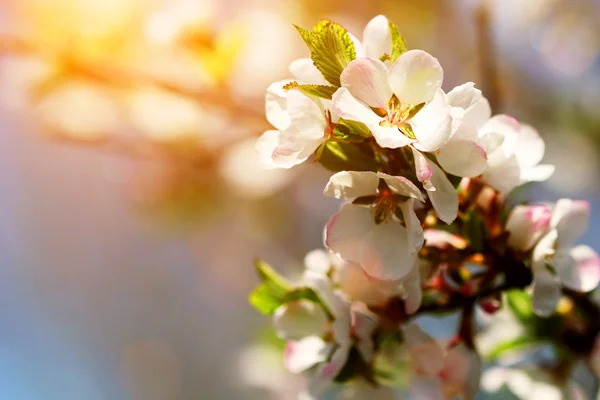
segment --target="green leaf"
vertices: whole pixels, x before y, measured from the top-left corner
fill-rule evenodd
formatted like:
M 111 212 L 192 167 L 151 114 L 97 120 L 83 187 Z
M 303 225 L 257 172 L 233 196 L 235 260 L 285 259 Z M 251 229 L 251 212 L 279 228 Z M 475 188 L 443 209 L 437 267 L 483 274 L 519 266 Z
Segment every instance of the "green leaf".
M 303 84 L 302 85 L 295 81 L 287 84 L 282 88 L 285 90 L 298 89 L 304 94 L 308 96 L 314 96 L 330 100 L 337 89 L 336 87 L 323 85 Z
M 532 337 L 528 336 L 521 336 L 502 342 L 495 347 L 486 357 L 488 360 L 493 362 L 496 361 L 506 354 L 512 352 L 522 350 L 526 348 L 531 347 L 537 344 L 538 340 Z
M 406 44 L 404 39 L 400 33 L 396 25 L 389 21 L 389 29 L 392 41 L 392 49 L 391 53 L 390 58 L 391 63 L 394 63 L 401 55 L 407 51 Z
M 516 289 L 506 292 L 506 300 L 508 305 L 518 319 L 522 322 L 530 322 L 535 316 L 532 305 L 530 296 L 526 292 L 521 290 Z
M 485 223 L 479 215 L 475 210 L 471 210 L 467 212 L 464 218 L 464 235 L 470 243 L 472 248 L 477 251 L 483 251 L 488 235 Z
M 367 143 L 349 143 L 332 141 L 328 141 L 320 148 L 316 150 L 321 152 L 318 160 L 324 167 L 333 172 L 346 171 L 376 171 L 380 170 L 380 166 L 375 159 L 372 149 L 368 148 Z
M 356 121 L 347 120 L 340 118 L 335 129 L 333 131 L 333 136 L 337 139 L 344 141 L 351 142 L 361 142 L 372 135 L 368 127 L 362 122 Z
M 255 267 L 260 278 L 264 284 L 271 288 L 274 292 L 282 297 L 293 289 L 292 285 L 284 278 L 277 273 L 271 266 L 262 260 L 256 258 L 255 263 Z
M 309 48 L 310 49 L 312 44 L 313 36 L 313 32 L 307 30 L 297 25 L 293 26 L 297 29 L 300 34 L 302 38 Z
M 320 21 L 313 31 L 310 43 L 311 57 L 316 67 L 331 84 L 337 87 L 341 87 L 340 76 L 345 67 L 356 58 L 356 53 L 354 45 L 348 32 L 342 26 L 329 21 Z
M 272 315 L 278 307 L 282 305 L 282 298 L 278 297 L 276 293 L 266 283 L 261 284 L 252 291 L 248 299 L 250 304 L 257 310 L 261 313 L 267 315 Z

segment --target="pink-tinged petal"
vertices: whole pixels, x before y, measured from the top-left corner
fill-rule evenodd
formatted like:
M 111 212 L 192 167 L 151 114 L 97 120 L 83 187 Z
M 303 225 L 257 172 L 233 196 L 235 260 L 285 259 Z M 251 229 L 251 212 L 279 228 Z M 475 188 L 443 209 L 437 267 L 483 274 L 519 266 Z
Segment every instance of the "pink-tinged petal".
M 551 226 L 556 229 L 558 235 L 557 239 L 561 247 L 565 247 L 571 245 L 587 231 L 590 214 L 590 207 L 588 201 L 579 201 L 568 199 L 561 199 L 556 202 L 552 212 Z
M 424 198 L 423 195 L 417 186 L 413 184 L 410 180 L 404 177 L 400 176 L 394 176 L 381 172 L 377 172 L 377 176 L 385 181 L 391 190 L 396 193 L 404 196 L 420 200 L 420 201 L 424 202 Z
M 405 312 L 410 315 L 416 312 L 421 305 L 422 297 L 422 292 L 420 275 L 419 271 L 418 264 L 411 271 L 408 276 L 403 279 L 402 284 L 404 294 L 403 298 L 404 300 Z
M 524 182 L 534 181 L 537 182 L 541 182 L 545 181 L 551 177 L 554 173 L 556 169 L 554 165 L 542 164 L 544 165 L 539 165 L 527 170 L 523 171 L 521 177 Z
M 379 182 L 379 178 L 376 173 L 368 171 L 342 171 L 332 175 L 323 192 L 325 196 L 348 200 L 370 195 L 376 195 Z
M 270 130 L 265 132 L 260 136 L 255 145 L 255 149 L 259 156 L 259 160 L 262 166 L 266 168 L 277 168 L 278 166 L 273 163 L 272 156 L 273 152 L 279 144 L 280 137 L 280 132 L 275 130 Z
M 328 322 L 328 318 L 325 312 L 320 305 L 306 300 L 300 300 L 285 304 L 277 308 L 273 316 L 273 325 L 278 337 L 285 339 L 297 340 L 309 336 L 322 336 L 326 331 Z
M 320 379 L 327 380 L 333 380 L 341 371 L 347 362 L 351 345 L 349 342 L 347 345 L 343 345 L 338 347 L 333 354 L 331 358 L 328 362 L 323 365 L 318 376 Z
M 339 286 L 342 291 L 347 294 L 351 301 L 356 301 L 361 302 L 370 306 L 382 306 L 386 305 L 389 299 L 400 294 L 399 284 L 394 281 L 377 280 L 367 275 L 359 265 L 351 263 L 345 263 L 336 270 L 334 280 Z
M 460 236 L 452 234 L 448 232 L 442 230 L 432 229 L 428 229 L 424 231 L 425 241 L 427 246 L 436 247 L 441 249 L 448 246 L 448 245 L 456 248 L 457 249 L 465 249 L 468 244 L 465 239 Z
M 482 363 L 480 358 L 474 350 L 467 348 L 465 344 L 461 342 L 449 351 L 446 358 L 444 368 L 440 373 L 444 386 L 446 394 L 452 396 L 459 396 L 467 400 L 473 400 L 476 396 L 479 390 L 482 367 Z
M 406 228 L 408 232 L 408 247 L 412 254 L 418 254 L 424 243 L 424 235 L 421 223 L 416 214 L 413 207 L 414 203 L 414 199 L 410 199 L 403 202 L 399 205 L 403 216 Z
M 271 155 L 272 161 L 274 165 L 280 168 L 290 168 L 299 164 L 307 160 L 315 151 L 323 141 L 325 138 L 312 139 L 303 137 L 301 133 L 289 131 L 280 132 L 279 137 L 279 144 L 273 151 Z
M 492 157 L 488 151 L 488 169 L 483 173 L 482 177 L 483 181 L 498 191 L 505 194 L 508 193 L 518 186 L 524 183 L 521 178 L 521 171 L 515 156 L 513 155 L 506 159 L 500 164 L 489 162 Z
M 484 173 L 488 166 L 487 159 L 487 155 L 484 149 L 475 142 L 466 140 L 456 140 L 453 138 L 442 147 L 437 154 L 437 159 L 441 166 L 448 172 L 454 175 L 462 177 L 475 177 Z
M 443 70 L 437 59 L 426 52 L 421 50 L 409 50 L 400 56 L 392 66 L 390 70 L 389 79 L 389 83 L 393 91 L 402 102 L 415 105 L 432 100 L 437 90 L 441 88 L 443 80 Z
M 547 233 L 550 227 L 551 212 L 549 208 L 543 205 L 519 205 L 514 207 L 509 216 L 505 227 L 506 231 L 510 233 L 508 240 L 508 244 L 511 248 L 523 251 L 529 251 L 537 242 L 541 237 Z
M 406 229 L 396 221 L 390 221 L 386 223 L 375 224 L 373 215 L 370 209 L 356 205 L 348 204 L 343 206 L 342 210 L 331 218 L 326 227 L 326 246 L 345 261 L 357 263 L 371 276 L 376 278 L 393 280 L 402 278 L 408 273 L 414 264 L 415 256 L 411 256 L 409 252 Z
M 415 170 L 417 178 L 420 182 L 424 183 L 429 181 L 433 175 L 433 171 L 428 162 L 425 156 L 413 147 L 411 146 L 410 148 L 412 152 L 415 166 Z
M 303 94 L 299 90 L 293 89 L 288 91 L 287 98 L 287 108 L 290 118 L 290 126 L 286 131 L 294 134 L 298 136 L 300 140 L 313 140 L 324 139 L 324 132 L 326 125 L 325 115 L 319 100 L 314 100 Z
M 300 373 L 312 367 L 317 364 L 327 360 L 333 348 L 333 344 L 329 344 L 323 341 L 320 337 L 314 336 L 310 336 L 298 341 L 289 341 L 286 345 L 284 353 L 284 363 L 288 371 L 295 373 Z
M 537 315 L 544 317 L 548 317 L 553 314 L 557 306 L 561 296 L 561 288 L 559 283 L 546 268 L 539 268 L 534 270 L 534 279 L 532 289 L 532 303 L 534 311 Z
M 383 119 L 367 106 L 356 99 L 352 95 L 347 89 L 342 87 L 335 92 L 332 98 L 333 109 L 339 116 L 341 118 L 349 120 L 364 122 L 370 128 L 374 126 L 378 126 Z M 399 131 L 398 135 L 402 135 Z
M 422 151 L 432 152 L 438 150 L 450 139 L 452 132 L 452 127 L 451 108 L 448 104 L 443 91 L 440 89 L 434 93 L 433 99 L 409 121 L 417 140 L 415 147 Z
M 322 74 L 316 67 L 313 62 L 311 58 L 303 58 L 293 61 L 290 65 L 289 70 L 292 75 L 302 83 L 308 84 L 325 85 L 330 85 L 330 83 L 326 80 Z
M 414 322 L 410 322 L 402 327 L 403 334 L 408 352 L 412 360 L 415 371 L 419 374 L 433 377 L 438 375 L 443 370 L 445 356 L 444 351 L 437 341 L 425 332 Z
M 273 83 L 268 87 L 266 96 L 265 97 L 265 105 L 266 117 L 270 124 L 274 126 L 278 130 L 284 130 L 288 128 L 291 122 L 290 117 L 287 111 L 287 92 L 282 87 L 291 82 L 290 80 L 286 80 Z
M 580 245 L 575 247 L 557 251 L 552 263 L 558 277 L 563 285 L 574 290 L 582 292 L 588 292 L 596 288 L 600 282 L 600 257 L 593 249 L 586 245 Z
M 363 44 L 365 51 L 366 57 L 376 58 L 378 59 L 385 54 L 391 54 L 392 41 L 390 32 L 388 19 L 382 15 L 378 15 L 369 22 L 365 28 L 363 35 Z
M 342 86 L 347 89 L 355 98 L 371 107 L 380 108 L 387 108 L 387 104 L 393 94 L 388 82 L 388 70 L 384 63 L 377 59 L 369 58 L 360 58 L 354 60 L 345 68 L 340 77 Z
M 427 193 L 436 212 L 436 213 L 440 219 L 448 224 L 452 223 L 456 218 L 458 211 L 458 196 L 454 187 L 445 174 L 436 164 L 429 160 L 426 160 L 433 172 L 430 182 L 435 190 L 428 190 Z
M 545 153 L 545 145 L 544 141 L 536 130 L 531 125 L 522 124 L 518 136 L 517 145 L 515 149 L 515 153 L 520 165 L 524 168 L 532 168 L 540 163 Z
M 479 130 L 479 135 L 480 139 L 479 143 L 486 151 L 488 155 L 488 160 L 490 167 L 496 167 L 506 162 L 507 159 L 514 155 L 519 137 L 521 126 L 516 119 L 507 115 L 496 115 L 488 120 Z
M 353 310 L 352 315 L 353 319 L 352 326 L 352 332 L 356 340 L 355 345 L 363 360 L 368 363 L 372 361 L 374 353 L 374 343 L 372 339 L 372 335 L 374 330 L 377 325 L 378 319 L 377 315 L 370 312 L 364 304 L 360 305 L 353 305 Z

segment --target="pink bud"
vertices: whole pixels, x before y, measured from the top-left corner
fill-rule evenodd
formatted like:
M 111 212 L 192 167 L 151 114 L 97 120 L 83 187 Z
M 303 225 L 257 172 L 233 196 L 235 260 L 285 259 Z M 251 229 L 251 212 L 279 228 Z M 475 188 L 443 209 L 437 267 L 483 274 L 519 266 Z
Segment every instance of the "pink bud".
M 508 240 L 508 244 L 511 248 L 522 251 L 529 251 L 537 242 L 550 228 L 551 212 L 548 207 L 541 205 L 519 205 L 513 209 L 508 218 L 506 225 L 506 231 L 510 233 Z

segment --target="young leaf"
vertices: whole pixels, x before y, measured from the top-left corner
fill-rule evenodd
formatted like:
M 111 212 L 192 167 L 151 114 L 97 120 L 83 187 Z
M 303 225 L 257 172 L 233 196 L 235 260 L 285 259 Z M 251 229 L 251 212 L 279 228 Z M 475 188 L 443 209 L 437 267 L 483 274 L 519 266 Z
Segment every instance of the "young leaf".
M 287 84 L 282 88 L 285 90 L 298 89 L 304 94 L 308 96 L 314 96 L 330 100 L 335 92 L 336 92 L 337 88 L 330 86 L 323 85 L 303 84 L 302 85 L 295 81 Z
M 404 39 L 400 33 L 396 25 L 389 21 L 389 29 L 392 41 L 392 49 L 391 53 L 390 58 L 391 63 L 394 63 L 402 54 L 406 52 L 406 44 Z
M 276 293 L 266 283 L 261 284 L 252 291 L 248 299 L 250 304 L 257 310 L 261 313 L 267 315 L 272 315 L 278 307 L 283 304 L 281 297 L 278 297 Z
M 521 290 L 512 290 L 506 293 L 506 297 L 507 303 L 515 315 L 520 321 L 524 322 L 528 322 L 535 317 L 530 297 L 527 293 Z
M 311 57 L 316 67 L 331 84 L 337 87 L 341 87 L 340 76 L 345 67 L 356 58 L 356 53 L 354 45 L 347 31 L 341 26 L 330 21 L 321 21 L 313 30 L 311 43 L 309 47 L 311 48 Z
M 331 171 L 337 172 L 342 171 L 376 171 L 380 169 L 379 165 L 372 154 L 365 153 L 366 149 L 357 143 L 347 143 L 341 142 L 329 141 L 322 147 L 320 156 L 318 160 L 324 167 Z
M 340 118 L 336 127 L 333 132 L 333 136 L 337 139 L 344 141 L 351 142 L 361 142 L 372 135 L 368 127 L 364 123 L 357 121 L 345 120 Z
M 496 361 L 506 354 L 509 353 L 522 350 L 526 348 L 531 347 L 537 344 L 539 342 L 535 338 L 528 336 L 521 336 L 502 342 L 499 344 L 487 355 L 487 359 L 492 362 Z
M 272 290 L 275 296 L 282 298 L 289 292 L 293 289 L 291 284 L 284 278 L 279 275 L 271 266 L 262 260 L 256 258 L 255 262 L 255 266 L 258 274 L 263 283 Z
M 304 41 L 309 48 L 310 49 L 312 45 L 313 36 L 313 32 L 307 30 L 297 25 L 293 26 L 297 29 L 301 36 Z

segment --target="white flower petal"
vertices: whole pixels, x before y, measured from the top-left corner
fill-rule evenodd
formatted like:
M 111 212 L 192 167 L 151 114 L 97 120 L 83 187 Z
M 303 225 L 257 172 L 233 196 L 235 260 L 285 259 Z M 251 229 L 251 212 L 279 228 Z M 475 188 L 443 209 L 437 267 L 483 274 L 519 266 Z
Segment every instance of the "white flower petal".
M 367 57 L 365 51 L 364 46 L 358 38 L 357 36 L 350 32 L 348 32 L 348 33 L 353 43 L 355 48 L 356 58 L 363 58 Z
M 508 244 L 511 248 L 523 251 L 527 251 L 531 249 L 543 235 L 547 233 L 550 228 L 550 224 L 551 212 L 549 208 L 543 205 L 518 205 L 513 208 L 508 218 L 505 229 L 510 233 L 508 240 Z
M 279 145 L 272 151 L 272 160 L 274 165 L 281 168 L 290 168 L 299 164 L 307 160 L 315 151 L 323 141 L 323 138 L 313 139 L 304 137 L 302 134 L 289 130 L 278 133 Z
M 541 269 L 545 269 L 545 262 L 548 257 L 554 255 L 554 249 L 556 241 L 558 235 L 556 229 L 551 229 L 548 233 L 543 236 L 535 246 L 532 255 L 532 266 L 533 270 Z
M 387 104 L 393 93 L 388 83 L 388 69 L 382 61 L 372 58 L 360 58 L 354 60 L 345 68 L 340 77 L 342 86 L 347 89 L 355 98 L 371 107 L 382 108 L 387 108 Z
M 424 236 L 423 229 L 413 207 L 414 203 L 414 199 L 410 199 L 399 204 L 399 206 L 403 215 L 407 231 L 408 231 L 408 246 L 412 254 L 418 254 L 424 243 Z
M 314 336 L 310 336 L 298 341 L 289 341 L 286 346 L 284 356 L 284 362 L 287 369 L 293 373 L 300 373 L 312 367 L 317 364 L 327 360 L 334 346 L 325 342 L 320 337 Z
M 303 58 L 293 61 L 290 65 L 289 70 L 292 75 L 303 83 L 307 84 L 326 85 L 330 85 L 330 83 L 326 80 L 322 74 L 316 67 L 313 62 L 311 58 Z
M 487 159 L 487 155 L 484 149 L 475 142 L 467 140 L 456 140 L 453 138 L 443 146 L 437 154 L 437 159 L 441 166 L 448 172 L 454 175 L 462 177 L 475 177 L 484 173 L 488 166 Z
M 286 131 L 296 134 L 303 140 L 313 140 L 324 139 L 324 130 L 326 126 L 326 121 L 322 107 L 309 97 L 303 94 L 298 89 L 290 89 L 287 94 L 287 108 L 290 118 L 290 126 Z
M 420 200 L 420 201 L 424 202 L 424 198 L 423 195 L 417 186 L 413 184 L 410 180 L 404 177 L 400 176 L 394 176 L 381 172 L 377 172 L 377 176 L 385 181 L 391 190 L 396 193 L 404 196 Z
M 475 88 L 475 85 L 472 81 L 453 88 L 447 95 L 448 102 L 453 107 L 458 107 L 464 110 L 464 114 L 461 123 L 461 131 L 465 130 L 474 131 L 481 127 L 484 123 L 490 119 L 491 115 L 491 109 L 488 100 L 483 96 L 481 91 Z M 466 139 L 467 137 L 460 137 Z
M 364 196 L 373 195 L 377 194 L 377 189 L 379 185 L 379 177 L 375 172 L 365 171 L 342 171 L 332 175 L 323 192 L 325 196 L 349 200 Z
M 552 263 L 562 284 L 567 287 L 582 292 L 588 292 L 596 288 L 600 282 L 600 257 L 593 249 L 586 245 L 580 245 L 573 248 L 557 251 Z
M 560 284 L 545 267 L 534 270 L 534 279 L 532 289 L 532 302 L 533 308 L 536 314 L 545 317 L 547 317 L 553 314 L 561 297 L 561 291 Z
M 384 54 L 391 54 L 392 41 L 390 32 L 388 19 L 382 15 L 378 15 L 369 22 L 365 28 L 363 35 L 363 44 L 365 51 L 365 57 L 379 58 Z
M 350 343 L 343 345 L 339 346 L 334 352 L 331 358 L 328 362 L 323 365 L 318 375 L 319 379 L 329 380 L 333 380 L 341 371 L 345 365 L 348 359 L 350 348 L 351 350 L 351 344 Z
M 339 115 L 339 117 L 344 119 L 363 122 L 371 128 L 373 126 L 379 126 L 379 123 L 384 120 L 367 106 L 360 102 L 355 98 L 352 95 L 347 89 L 342 87 L 335 92 L 332 98 L 333 106 L 334 111 Z M 399 131 L 398 134 L 402 135 Z
M 301 339 L 308 336 L 322 336 L 326 331 L 328 322 L 328 318 L 325 312 L 320 305 L 306 300 L 300 300 L 285 304 L 277 308 L 273 316 L 273 325 L 276 332 L 277 336 L 283 339 L 290 339 L 294 340 Z
M 404 135 L 395 127 L 389 127 L 377 125 L 370 125 L 369 127 L 378 145 L 385 148 L 400 148 L 415 142 L 415 140 L 408 137 Z
M 422 292 L 419 268 L 417 266 L 402 280 L 402 285 L 404 293 L 404 304 L 405 312 L 410 315 L 416 312 L 421 305 L 422 297 Z
M 346 261 L 357 263 L 371 276 L 380 279 L 399 279 L 407 275 L 414 264 L 414 256 L 410 256 L 408 246 L 406 229 L 396 221 L 390 221 L 386 223 L 375 224 L 373 215 L 369 209 L 358 205 L 346 204 L 342 210 L 331 218 L 326 227 L 326 245 L 331 250 Z
M 425 156 L 413 147 L 411 146 L 410 148 L 412 152 L 415 166 L 415 170 L 417 178 L 419 181 L 425 184 L 427 182 L 431 179 L 433 172 Z
M 544 165 L 539 165 L 527 170 L 522 171 L 521 177 L 523 181 L 531 181 L 542 182 L 548 179 L 554 174 L 555 170 L 555 165 L 542 164 Z
M 517 145 L 515 149 L 515 153 L 520 165 L 524 168 L 531 168 L 540 163 L 544 155 L 545 149 L 545 144 L 543 140 L 535 129 L 529 125 L 522 124 L 519 133 Z
M 458 196 L 455 189 L 452 184 L 448 179 L 446 175 L 436 164 L 429 160 L 427 160 L 428 163 L 433 172 L 431 179 L 431 184 L 436 191 L 428 190 L 427 193 L 436 212 L 436 213 L 440 219 L 448 224 L 452 223 L 456 218 L 458 211 Z
M 413 362 L 413 366 L 417 373 L 429 376 L 436 376 L 440 373 L 444 366 L 444 360 L 445 356 L 442 348 L 438 342 L 425 332 L 415 322 L 410 322 L 401 327 L 404 337 L 408 352 Z
M 430 102 L 412 118 L 408 120 L 418 141 L 415 143 L 415 147 L 422 151 L 432 152 L 437 150 L 448 141 L 452 133 L 452 127 L 451 108 L 448 104 L 443 91 L 441 89 L 436 91 L 432 101 Z
M 270 124 L 274 126 L 278 130 L 284 130 L 288 128 L 290 124 L 290 117 L 287 111 L 287 93 L 282 87 L 291 82 L 290 80 L 286 80 L 273 83 L 268 87 L 266 96 L 265 97 L 265 105 L 266 117 Z
M 497 190 L 502 193 L 507 193 L 511 191 L 516 187 L 522 184 L 521 173 L 517 160 L 514 154 L 508 158 L 504 159 L 502 163 L 491 163 L 490 160 L 492 157 L 488 151 L 488 169 L 483 173 L 482 178 L 485 182 Z
M 400 56 L 392 66 L 390 70 L 389 83 L 393 91 L 402 102 L 415 105 L 432 100 L 437 90 L 442 87 L 443 77 L 443 70 L 437 59 L 426 52 L 421 50 L 409 50 Z
M 306 269 L 318 274 L 325 276 L 327 275 L 331 268 L 333 263 L 332 262 L 330 253 L 322 249 L 316 249 L 306 254 L 304 258 L 304 265 Z
M 561 199 L 556 202 L 552 212 L 551 226 L 556 229 L 558 235 L 557 239 L 561 247 L 565 247 L 571 245 L 587 231 L 590 213 L 590 207 L 588 201 L 577 201 L 569 199 Z
M 389 299 L 400 294 L 399 284 L 394 281 L 385 281 L 375 279 L 367 275 L 359 265 L 351 263 L 344 263 L 336 272 L 334 276 L 334 280 L 339 286 L 342 291 L 353 301 L 361 302 L 370 306 L 382 306 L 386 305 Z
M 444 393 L 441 381 L 438 378 L 422 376 L 417 375 L 411 379 L 410 388 L 411 400 L 448 400 Z
M 486 151 L 488 155 L 488 160 L 490 167 L 495 167 L 499 166 L 512 156 L 514 155 L 521 127 L 518 121 L 514 118 L 507 115 L 496 115 L 488 120 L 479 130 L 479 137 L 482 139 L 478 142 Z
M 255 145 L 255 149 L 259 156 L 259 160 L 262 166 L 266 168 L 277 168 L 278 166 L 273 163 L 272 156 L 274 151 L 279 144 L 279 140 L 280 132 L 276 130 L 270 130 L 263 133 L 258 139 Z

